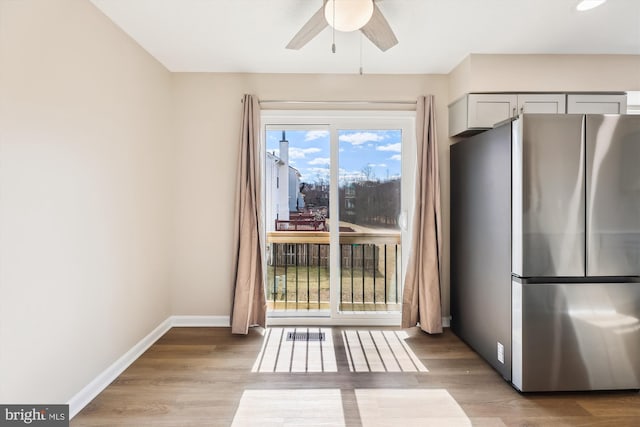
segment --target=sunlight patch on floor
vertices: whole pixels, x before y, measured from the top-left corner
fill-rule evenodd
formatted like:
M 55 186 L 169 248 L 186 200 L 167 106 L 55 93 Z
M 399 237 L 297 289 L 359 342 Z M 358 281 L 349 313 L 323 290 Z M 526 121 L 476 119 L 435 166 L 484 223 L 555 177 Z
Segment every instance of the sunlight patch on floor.
M 463 410 L 451 395 L 445 389 L 356 389 L 355 394 L 363 427 L 381 427 L 385 426 L 422 427 L 426 426 L 461 427 L 472 426 L 471 422 Z
M 244 390 L 233 420 L 232 427 L 319 426 L 345 426 L 345 422 L 342 393 L 340 389 L 269 389 L 265 390 Z M 471 427 L 471 421 L 453 397 L 445 389 L 354 389 L 355 399 L 362 427 L 386 427 L 391 426 L 414 427 L 434 426 L 443 427 Z
M 350 330 L 342 331 L 345 349 L 349 363 L 349 369 L 353 372 L 428 372 L 427 368 L 420 361 L 404 340 L 409 336 L 403 331 Z
M 267 390 L 245 390 L 242 396 L 231 427 L 245 427 L 321 426 L 345 426 L 341 393 L 339 389 L 271 389 Z
M 337 366 L 333 341 L 330 328 L 310 327 L 312 328 L 270 328 L 266 329 L 262 348 L 251 371 L 253 372 L 337 372 Z M 291 332 L 314 332 L 319 333 L 324 332 L 325 341 L 287 341 L 287 335 Z

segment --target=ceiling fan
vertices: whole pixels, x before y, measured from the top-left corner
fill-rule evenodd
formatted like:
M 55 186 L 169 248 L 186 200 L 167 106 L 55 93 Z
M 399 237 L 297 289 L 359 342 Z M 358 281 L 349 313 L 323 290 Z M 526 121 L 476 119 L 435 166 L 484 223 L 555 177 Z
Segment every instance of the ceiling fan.
M 330 25 L 340 31 L 353 31 L 358 29 L 375 45 L 384 52 L 399 43 L 388 22 L 376 4 L 377 0 L 323 0 L 322 6 L 304 25 L 289 42 L 286 48 L 296 50 L 300 49 L 316 36 L 325 28 Z M 365 14 L 364 21 L 356 22 Z M 345 12 L 341 17 L 338 12 Z M 342 7 L 348 10 L 341 11 Z M 348 18 L 355 18 L 354 21 Z

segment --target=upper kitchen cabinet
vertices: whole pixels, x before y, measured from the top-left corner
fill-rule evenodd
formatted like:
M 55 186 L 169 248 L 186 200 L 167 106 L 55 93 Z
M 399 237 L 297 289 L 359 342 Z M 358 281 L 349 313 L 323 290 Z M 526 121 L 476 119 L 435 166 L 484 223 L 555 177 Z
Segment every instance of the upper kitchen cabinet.
M 459 135 L 468 131 L 477 131 L 493 127 L 494 124 L 515 115 L 517 106 L 517 95 L 509 94 L 468 94 L 449 105 L 449 136 Z
M 566 112 L 566 98 L 565 94 L 518 94 L 518 113 L 537 114 L 561 114 Z
M 619 94 L 571 94 L 567 95 L 567 113 L 584 114 L 626 114 L 627 108 L 627 97 L 625 93 Z
M 469 134 L 491 128 L 498 123 L 522 113 L 565 113 L 566 107 L 565 101 L 566 95 L 555 93 L 533 94 L 535 93 L 523 94 L 497 93 L 490 94 L 468 94 L 449 105 L 449 136 Z

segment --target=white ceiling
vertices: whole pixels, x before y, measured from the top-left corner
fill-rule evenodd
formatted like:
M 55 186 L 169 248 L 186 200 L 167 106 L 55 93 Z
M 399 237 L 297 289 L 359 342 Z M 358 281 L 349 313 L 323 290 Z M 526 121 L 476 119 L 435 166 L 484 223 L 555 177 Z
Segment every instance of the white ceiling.
M 359 71 L 362 44 L 362 65 L 365 73 L 447 73 L 470 53 L 627 54 L 640 54 L 640 0 L 610 0 L 602 6 L 587 12 L 576 12 L 575 7 L 579 0 L 385 0 L 377 3 L 399 39 L 400 43 L 383 54 L 358 32 L 336 34 L 337 53 L 331 53 L 331 33 L 330 26 L 299 51 L 285 50 L 285 45 L 322 4 L 322 0 L 90 0 L 107 16 L 171 71 L 192 72 L 328 73 L 355 73 Z

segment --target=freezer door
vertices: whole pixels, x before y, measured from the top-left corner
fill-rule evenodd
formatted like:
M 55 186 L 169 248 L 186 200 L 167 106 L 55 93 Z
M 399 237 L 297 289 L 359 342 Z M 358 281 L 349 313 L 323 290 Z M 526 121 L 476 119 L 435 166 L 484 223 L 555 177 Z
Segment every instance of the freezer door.
M 515 279 L 512 284 L 512 334 L 512 381 L 515 387 L 522 391 L 562 391 L 636 389 L 640 388 L 640 283 L 629 282 L 609 283 L 529 283 Z
M 583 141 L 584 125 L 584 115 L 569 115 L 525 114 L 513 124 L 512 175 L 513 184 L 512 207 L 512 268 L 515 275 L 527 277 L 585 276 L 585 248 L 584 145 Z
M 587 275 L 592 276 L 640 276 L 640 116 L 608 115 L 587 115 L 586 122 L 586 175 L 587 209 L 586 213 L 587 229 Z

